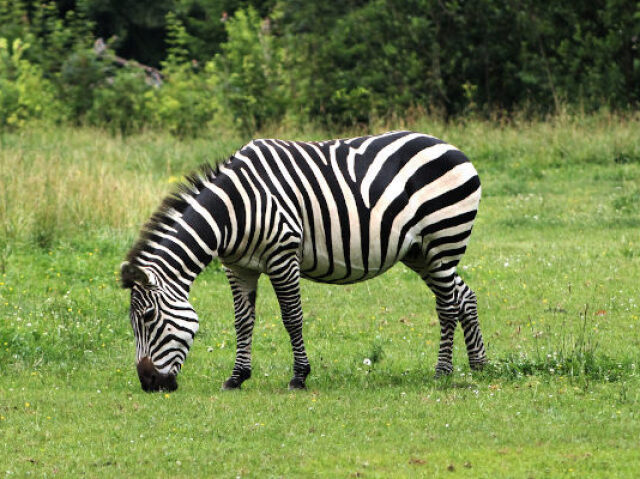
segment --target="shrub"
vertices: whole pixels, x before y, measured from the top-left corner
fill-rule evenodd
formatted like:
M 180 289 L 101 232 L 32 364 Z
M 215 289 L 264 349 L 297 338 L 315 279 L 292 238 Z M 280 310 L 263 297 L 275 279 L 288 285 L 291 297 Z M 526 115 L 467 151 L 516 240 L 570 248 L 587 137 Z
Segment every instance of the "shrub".
M 153 124 L 178 136 L 196 135 L 206 127 L 217 110 L 212 85 L 203 73 L 197 71 L 199 66 L 195 60 L 189 61 L 189 54 L 187 46 L 189 39 L 184 27 L 174 14 L 170 13 L 167 16 L 168 34 L 168 58 L 163 64 L 164 83 L 158 87 L 147 92 L 146 96 Z
M 283 49 L 277 47 L 274 37 L 270 34 L 268 23 L 263 23 L 256 11 L 251 7 L 246 10 L 238 10 L 233 18 L 226 23 L 228 41 L 221 45 L 222 53 L 217 55 L 208 68 L 213 82 L 219 86 L 220 101 L 230 112 L 238 126 L 246 132 L 251 132 L 262 127 L 265 123 L 281 120 L 286 108 L 282 77 L 277 66 L 282 64 Z
M 62 65 L 59 77 L 59 89 L 61 98 L 65 105 L 69 118 L 76 123 L 80 123 L 87 113 L 92 109 L 94 100 L 94 93 L 99 86 L 111 72 L 111 68 L 95 54 L 93 50 L 85 49 L 78 49 L 66 58 Z
M 194 72 L 188 64 L 174 67 L 165 70 L 165 82 L 160 86 L 147 92 L 146 97 L 152 122 L 157 127 L 168 130 L 172 134 L 182 137 L 192 135 L 196 135 L 206 127 L 216 111 L 216 104 L 214 96 L 205 77 Z
M 141 129 L 149 120 L 150 113 L 147 104 L 148 98 L 146 94 L 152 87 L 148 84 L 144 71 L 136 68 L 125 67 L 115 71 L 114 76 L 110 77 L 94 90 L 92 107 L 87 114 L 88 123 L 98 126 L 107 126 L 112 133 L 119 132 L 124 135 Z
M 38 67 L 23 58 L 23 53 L 29 48 L 29 44 L 20 39 L 14 39 L 10 49 L 7 39 L 0 37 L 0 128 L 22 127 L 29 119 L 36 118 L 55 119 L 59 116 L 60 106 L 55 98 L 53 85 L 43 77 L 42 72 Z

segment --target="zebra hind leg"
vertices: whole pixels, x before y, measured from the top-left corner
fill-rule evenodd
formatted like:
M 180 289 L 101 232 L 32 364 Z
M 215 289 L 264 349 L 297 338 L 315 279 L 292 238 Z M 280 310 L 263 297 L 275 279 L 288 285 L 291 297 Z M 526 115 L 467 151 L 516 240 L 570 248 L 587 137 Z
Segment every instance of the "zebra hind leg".
M 477 310 L 477 301 L 475 293 L 468 287 L 460 277 L 456 274 L 455 280 L 456 286 L 456 296 L 459 304 L 460 316 L 460 321 L 464 334 L 465 341 L 470 367 L 474 370 L 481 370 L 487 361 L 483 338 L 479 325 Z
M 435 369 L 436 378 L 451 374 L 453 370 L 452 356 L 454 336 L 459 317 L 459 308 L 455 297 L 454 268 L 450 268 L 445 271 L 435 271 L 423 257 L 417 255 L 410 258 L 404 258 L 403 263 L 418 274 L 436 296 L 436 310 L 440 325 L 440 339 L 438 357 Z
M 259 274 L 252 272 L 239 272 L 226 268 L 226 272 L 232 290 L 234 305 L 236 340 L 236 357 L 234 367 L 231 375 L 223 384 L 222 389 L 227 390 L 240 389 L 243 382 L 251 377 L 251 353 L 252 337 L 255 320 L 255 308 L 257 285 Z
M 438 358 L 435 369 L 435 377 L 437 378 L 451 374 L 453 370 L 453 363 L 452 356 L 454 336 L 457 323 L 457 319 L 458 313 L 456 304 L 446 298 L 436 297 L 436 311 L 439 319 L 440 327 L 440 338 Z

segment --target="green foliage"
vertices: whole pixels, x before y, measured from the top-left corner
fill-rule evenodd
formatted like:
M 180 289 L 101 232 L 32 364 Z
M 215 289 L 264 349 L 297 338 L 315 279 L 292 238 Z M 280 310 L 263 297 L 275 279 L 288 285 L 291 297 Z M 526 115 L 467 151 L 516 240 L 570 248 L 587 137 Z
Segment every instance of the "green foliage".
M 0 0 L 0 38 L 5 38 L 10 45 L 16 39 L 25 37 L 29 31 L 29 25 L 26 4 L 24 0 Z
M 8 84 L 7 76 L 11 70 L 5 63 L 6 72 L 0 71 L 0 75 L 5 78 L 4 92 L 5 100 L 0 108 L 0 115 L 22 125 L 27 118 L 44 118 L 57 120 L 68 118 L 77 123 L 91 104 L 91 86 L 101 74 L 87 48 L 91 41 L 91 33 L 92 23 L 85 18 L 81 9 L 68 11 L 62 15 L 54 2 L 31 4 L 1 0 L 0 5 L 0 39 L 4 35 L 10 45 L 21 45 L 20 59 L 14 59 L 14 63 L 19 61 L 22 74 L 15 76 L 15 85 Z M 13 101 L 14 107 L 10 109 L 5 98 L 12 95 L 17 98 L 15 92 L 22 90 L 22 100 Z M 17 101 L 24 103 L 33 103 L 31 107 L 23 107 L 20 114 L 12 116 Z
M 169 12 L 166 17 L 167 41 L 167 57 L 165 61 L 165 66 L 173 66 L 188 62 L 189 56 L 188 46 L 191 40 L 190 36 L 187 32 L 183 24 L 176 16 L 173 12 Z
M 247 135 L 272 124 L 314 123 L 327 127 L 351 125 L 365 126 L 426 111 L 445 118 L 477 116 L 496 118 L 515 113 L 528 118 L 569 111 L 634 110 L 640 103 L 640 4 L 623 0 L 597 0 L 586 5 L 564 0 L 549 5 L 531 0 L 481 0 L 470 2 L 431 0 L 327 0 L 321 3 L 298 0 L 181 0 L 143 1 L 125 5 L 119 0 L 80 0 L 76 2 L 35 2 L 0 0 L 0 38 L 30 44 L 22 57 L 40 69 L 42 77 L 53 84 L 60 109 L 57 116 L 79 125 L 92 109 L 91 123 L 110 121 L 116 113 L 95 114 L 105 110 L 103 94 L 97 101 L 94 93 L 103 88 L 115 96 L 109 77 L 136 76 L 114 71 L 132 58 L 160 69 L 164 81 L 153 91 L 135 84 L 135 93 L 144 92 L 151 112 L 130 123 L 142 123 L 180 135 L 198 134 L 204 125 L 234 126 Z M 16 104 L 16 90 L 5 73 L 4 105 Z M 106 55 L 89 51 L 95 37 L 108 38 L 109 50 Z M 119 78 L 116 84 L 133 87 L 135 83 Z M 105 126 L 123 132 L 133 126 Z M 157 74 L 145 66 L 148 76 Z M 133 93 L 121 92 L 122 99 Z M 7 119 L 9 106 L 3 107 Z
M 134 67 L 118 69 L 112 77 L 95 89 L 93 101 L 91 108 L 87 114 L 87 119 L 90 124 L 99 126 L 106 125 L 112 133 L 118 132 L 124 135 L 139 130 L 149 121 L 150 113 L 147 104 L 147 92 L 152 88 L 146 81 L 144 71 Z
M 205 62 L 209 60 L 220 51 L 220 45 L 226 41 L 225 25 L 221 20 L 223 12 L 233 12 L 237 7 L 238 2 L 221 0 L 176 0 L 175 15 L 182 23 L 187 33 L 187 48 L 191 59 L 195 59 L 199 62 Z M 170 23 L 166 21 L 169 28 Z
M 283 0 L 276 7 L 277 28 L 286 51 L 287 68 L 294 86 L 289 93 L 297 110 L 304 109 L 310 117 L 323 116 L 329 125 L 333 122 L 348 123 L 391 113 L 402 115 L 414 107 L 457 115 L 473 110 L 489 115 L 504 110 L 523 109 L 530 113 L 559 111 L 566 104 L 594 110 L 606 104 L 615 108 L 637 105 L 640 98 L 635 87 L 640 81 L 640 37 L 640 6 L 632 2 L 614 0 L 579 6 L 565 0 L 545 7 L 534 1 L 484 0 L 469 2 L 426 0 L 381 0 L 342 2 L 332 1 L 317 3 Z
M 165 129 L 175 135 L 182 137 L 196 135 L 206 128 L 218 110 L 214 91 L 206 76 L 197 74 L 189 64 L 185 65 L 175 65 L 165 69 L 165 83 L 161 86 L 148 91 L 146 95 L 152 123 L 161 129 Z
M 167 59 L 162 63 L 164 79 L 163 84 L 147 92 L 146 97 L 151 117 L 152 123 L 159 128 L 163 128 L 175 135 L 184 137 L 198 134 L 208 125 L 216 111 L 216 100 L 208 76 L 199 72 L 200 67 L 196 60 L 189 61 L 189 51 L 188 46 L 191 40 L 183 24 L 173 13 L 169 13 L 167 17 L 168 33 L 168 40 Z
M 312 116 L 320 115 L 328 125 L 335 122 L 340 124 L 367 123 L 369 119 L 395 111 L 405 113 L 407 109 L 420 105 L 428 107 L 440 105 L 443 101 L 441 72 L 437 60 L 427 61 L 426 54 L 438 55 L 439 46 L 433 30 L 434 25 L 429 13 L 434 7 L 423 1 L 395 2 L 378 0 L 369 2 L 348 2 L 346 9 L 338 8 L 337 1 L 322 5 L 302 5 L 302 10 L 294 9 L 296 2 L 286 2 L 289 14 L 283 14 L 285 43 L 293 52 L 291 69 L 297 89 L 296 102 Z M 315 18 L 322 16 L 326 19 L 319 25 L 307 24 L 304 17 Z
M 237 125 L 244 131 L 254 131 L 262 126 L 268 121 L 278 121 L 284 113 L 285 105 L 282 98 L 281 80 L 278 70 L 282 53 L 269 32 L 269 23 L 261 20 L 255 9 L 250 7 L 246 10 L 239 10 L 233 18 L 226 23 L 228 41 L 222 45 L 222 52 L 215 57 L 211 70 L 212 75 L 216 77 L 223 103 L 229 110 Z
M 24 126 L 29 119 L 36 118 L 55 120 L 61 109 L 55 98 L 53 85 L 43 77 L 41 69 L 24 58 L 24 53 L 29 47 L 29 43 L 24 43 L 19 39 L 15 39 L 10 48 L 7 39 L 0 37 L 0 130 L 6 127 L 17 128 Z
M 55 80 L 63 65 L 71 54 L 80 49 L 86 49 L 91 45 L 92 39 L 91 29 L 94 25 L 84 15 L 82 10 L 69 10 L 63 15 L 54 1 L 35 5 L 32 13 L 28 21 L 29 32 L 34 39 L 32 43 L 33 47 L 30 51 L 29 57 L 32 62 L 39 64 L 47 76 Z
M 97 56 L 93 50 L 85 49 L 78 49 L 67 57 L 62 65 L 58 80 L 60 96 L 68 110 L 68 116 L 74 122 L 79 123 L 83 120 L 87 112 L 92 108 L 96 89 L 105 79 L 109 75 L 113 75 L 113 68 Z

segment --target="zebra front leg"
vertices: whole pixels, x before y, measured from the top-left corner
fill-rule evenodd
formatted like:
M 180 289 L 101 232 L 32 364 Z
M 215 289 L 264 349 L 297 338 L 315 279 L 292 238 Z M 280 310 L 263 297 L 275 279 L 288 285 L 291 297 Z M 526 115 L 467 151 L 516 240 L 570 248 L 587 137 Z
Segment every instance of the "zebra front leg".
M 289 389 L 304 389 L 306 378 L 310 372 L 310 367 L 306 353 L 302 335 L 303 317 L 299 286 L 300 275 L 298 257 L 294 257 L 289 260 L 278 265 L 269 275 L 280 306 L 283 323 L 290 337 L 294 358 L 293 371 L 294 375 L 289 384 Z
M 464 334 L 465 341 L 470 367 L 474 370 L 481 370 L 487 362 L 486 354 L 482 334 L 479 325 L 477 310 L 477 301 L 475 293 L 468 287 L 460 277 L 456 275 L 456 290 L 459 303 L 460 317 L 460 321 Z
M 253 329 L 255 321 L 255 308 L 257 285 L 259 274 L 255 272 L 234 270 L 227 268 L 225 270 L 232 290 L 234 305 L 236 340 L 236 358 L 232 374 L 223 384 L 223 390 L 239 389 L 244 381 L 251 377 L 251 350 Z

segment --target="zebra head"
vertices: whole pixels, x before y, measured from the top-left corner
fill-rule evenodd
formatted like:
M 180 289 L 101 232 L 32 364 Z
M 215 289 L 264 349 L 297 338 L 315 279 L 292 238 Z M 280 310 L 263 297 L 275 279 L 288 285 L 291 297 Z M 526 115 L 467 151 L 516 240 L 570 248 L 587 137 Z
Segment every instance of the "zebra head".
M 146 391 L 173 390 L 177 389 L 176 377 L 181 368 L 198 329 L 198 318 L 186 295 L 169 287 L 149 268 L 126 262 L 121 265 L 122 287 L 131 289 L 130 318 L 136 343 L 136 361 L 138 374 L 142 388 Z

